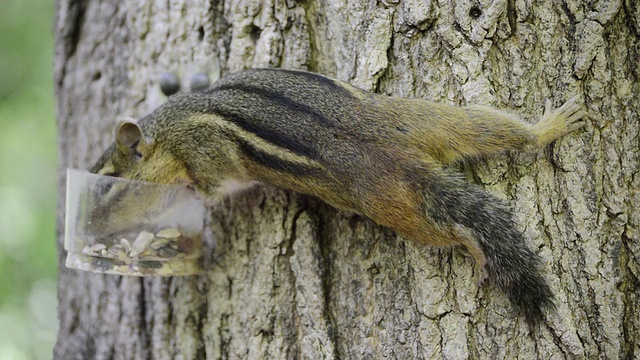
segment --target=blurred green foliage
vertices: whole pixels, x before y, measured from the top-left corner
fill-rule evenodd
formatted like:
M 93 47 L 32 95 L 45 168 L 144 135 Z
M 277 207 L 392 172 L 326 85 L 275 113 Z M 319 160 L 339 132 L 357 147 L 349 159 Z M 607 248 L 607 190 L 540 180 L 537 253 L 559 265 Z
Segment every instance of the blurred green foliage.
M 55 116 L 53 85 L 53 41 L 54 3 L 48 0 L 4 0 L 0 13 L 0 360 L 51 359 L 57 326 L 56 295 L 57 258 L 55 243 L 55 219 L 57 186 L 56 159 Z

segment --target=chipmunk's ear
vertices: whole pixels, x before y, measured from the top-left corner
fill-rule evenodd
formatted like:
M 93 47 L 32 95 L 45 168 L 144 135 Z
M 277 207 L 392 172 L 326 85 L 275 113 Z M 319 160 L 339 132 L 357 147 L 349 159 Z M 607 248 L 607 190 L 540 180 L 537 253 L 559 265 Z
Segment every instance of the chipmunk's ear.
M 118 150 L 119 151 L 126 154 L 133 155 L 137 158 L 142 158 L 148 145 L 144 138 L 143 132 L 139 125 L 135 121 L 135 119 L 129 118 L 123 118 L 118 123 L 116 133 L 116 142 Z

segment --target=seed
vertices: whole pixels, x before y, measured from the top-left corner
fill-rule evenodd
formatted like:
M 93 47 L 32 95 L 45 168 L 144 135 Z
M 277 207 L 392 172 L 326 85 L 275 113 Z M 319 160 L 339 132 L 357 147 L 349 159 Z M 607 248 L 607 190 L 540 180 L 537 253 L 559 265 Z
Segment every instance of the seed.
M 141 231 L 134 242 L 132 246 L 132 251 L 128 254 L 132 257 L 135 257 L 144 251 L 154 237 L 152 233 L 145 231 Z
M 173 238 L 177 238 L 181 236 L 181 234 L 177 229 L 173 228 L 168 228 L 160 231 L 155 235 L 158 237 L 171 239 Z
M 158 257 L 159 256 L 165 258 L 170 258 L 175 257 L 178 253 L 178 251 L 169 247 L 165 247 L 157 250 Z
M 159 261 L 145 261 L 139 263 L 140 268 L 147 269 L 157 269 L 162 268 L 163 264 Z
M 171 240 L 166 238 L 157 238 L 156 241 L 155 241 L 150 245 L 151 249 L 156 250 L 163 247 L 167 245 Z
M 122 252 L 118 252 L 116 256 L 118 260 L 123 261 L 123 262 L 126 261 L 127 257 L 126 253 Z
M 106 245 L 104 244 L 99 243 L 90 246 L 86 246 L 82 249 L 82 253 L 84 254 L 91 255 L 96 255 L 106 249 Z
M 189 254 L 193 252 L 195 244 L 194 243 L 191 239 L 181 238 L 176 242 L 177 247 L 177 251 L 178 250 L 183 253 Z
M 121 256 L 125 255 L 126 256 L 124 252 L 123 246 L 119 244 L 116 244 L 111 246 L 111 247 L 107 249 L 106 257 L 115 258 L 122 260 Z
M 131 252 L 131 245 L 127 239 L 121 239 L 120 243 L 125 253 L 127 253 Z

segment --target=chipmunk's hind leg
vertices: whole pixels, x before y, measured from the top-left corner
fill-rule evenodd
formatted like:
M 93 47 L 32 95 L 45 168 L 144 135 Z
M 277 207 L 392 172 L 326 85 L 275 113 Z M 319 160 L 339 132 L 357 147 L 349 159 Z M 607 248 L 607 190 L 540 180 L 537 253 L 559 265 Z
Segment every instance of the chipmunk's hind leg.
M 577 104 L 578 96 L 575 96 L 567 101 L 560 107 L 554 110 L 550 100 L 547 100 L 545 104 L 545 111 L 543 116 L 537 123 L 532 126 L 532 132 L 536 135 L 537 141 L 536 147 L 541 147 L 545 146 L 551 142 L 568 133 L 578 129 L 585 125 L 584 119 L 587 118 L 587 114 L 579 104 Z
M 540 121 L 532 125 L 521 120 L 517 116 L 490 107 L 480 106 L 470 106 L 464 109 L 467 116 L 465 120 L 461 122 L 460 138 L 464 140 L 455 148 L 458 153 L 448 152 L 450 159 L 444 159 L 448 162 L 467 156 L 487 155 L 504 150 L 514 150 L 532 152 L 536 151 L 562 136 L 583 126 L 587 114 L 577 102 L 578 97 L 574 97 L 557 109 L 553 110 L 550 100 L 546 102 L 544 114 Z

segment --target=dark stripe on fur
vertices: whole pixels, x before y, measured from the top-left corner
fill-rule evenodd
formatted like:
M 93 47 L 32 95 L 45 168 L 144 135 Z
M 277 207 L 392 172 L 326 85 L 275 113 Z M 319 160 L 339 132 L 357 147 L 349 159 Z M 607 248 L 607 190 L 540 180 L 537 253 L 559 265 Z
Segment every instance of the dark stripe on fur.
M 274 145 L 288 150 L 295 154 L 305 157 L 313 159 L 317 158 L 318 155 L 316 150 L 294 139 L 287 137 L 283 137 L 281 133 L 272 130 L 261 126 L 255 122 L 249 119 L 247 119 L 233 112 L 217 108 L 215 109 L 211 109 L 214 114 L 218 115 L 224 119 L 233 123 L 239 126 L 243 129 Z
M 278 171 L 285 172 L 298 176 L 311 176 L 318 177 L 322 175 L 318 169 L 307 165 L 293 162 L 279 158 L 278 157 L 258 149 L 244 139 L 237 139 L 241 152 L 253 161 L 261 165 Z
M 320 124 L 327 126 L 333 126 L 333 122 L 311 106 L 298 102 L 280 93 L 259 87 L 235 84 L 228 84 L 217 87 L 215 91 L 235 90 L 259 96 L 281 106 L 310 117 Z

